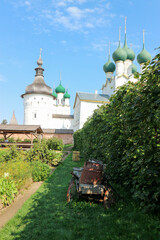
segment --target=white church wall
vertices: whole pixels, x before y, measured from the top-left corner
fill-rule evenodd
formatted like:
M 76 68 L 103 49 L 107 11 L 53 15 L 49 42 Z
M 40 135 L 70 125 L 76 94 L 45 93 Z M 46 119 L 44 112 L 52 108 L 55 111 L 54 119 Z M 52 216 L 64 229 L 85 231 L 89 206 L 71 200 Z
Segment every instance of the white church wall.
M 124 74 L 124 62 L 122 61 L 117 61 L 116 64 L 116 76 L 122 76 L 120 75 Z
M 45 128 L 56 129 L 73 129 L 73 119 L 65 118 L 52 118 L 52 120 L 51 120 L 49 125 Z
M 76 130 L 80 129 L 80 118 L 81 104 L 79 97 L 77 97 L 76 102 L 76 104 L 74 108 L 74 114 L 73 127 L 74 131 L 78 131 Z
M 81 129 L 86 121 L 87 121 L 88 117 L 92 116 L 92 115 L 94 111 L 94 110 L 98 108 L 98 106 L 100 106 L 103 104 L 101 103 L 81 101 L 81 105 L 80 118 L 80 122 L 79 126 Z
M 24 95 L 24 124 L 27 125 L 43 125 L 49 119 L 49 115 L 52 111 L 53 101 L 53 97 L 48 95 L 42 94 L 26 94 L 28 95 Z
M 124 63 L 124 75 L 128 76 L 128 77 L 132 75 L 132 61 L 130 60 L 125 60 Z

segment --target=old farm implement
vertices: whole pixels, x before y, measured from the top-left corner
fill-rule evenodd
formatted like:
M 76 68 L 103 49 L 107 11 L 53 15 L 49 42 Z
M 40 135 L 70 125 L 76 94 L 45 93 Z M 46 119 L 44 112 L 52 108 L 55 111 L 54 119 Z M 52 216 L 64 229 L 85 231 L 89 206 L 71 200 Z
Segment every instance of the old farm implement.
M 72 176 L 72 178 L 69 185 L 67 193 L 67 202 L 69 202 L 73 199 L 80 198 L 78 197 L 85 198 L 86 198 L 90 200 L 94 200 L 103 202 L 105 208 L 109 208 L 114 202 L 113 190 L 112 189 L 108 182 L 107 178 L 105 174 L 105 164 L 104 164 L 100 161 L 92 160 L 88 160 L 90 161 L 85 162 L 83 168 L 73 168 L 73 171 L 71 172 Z

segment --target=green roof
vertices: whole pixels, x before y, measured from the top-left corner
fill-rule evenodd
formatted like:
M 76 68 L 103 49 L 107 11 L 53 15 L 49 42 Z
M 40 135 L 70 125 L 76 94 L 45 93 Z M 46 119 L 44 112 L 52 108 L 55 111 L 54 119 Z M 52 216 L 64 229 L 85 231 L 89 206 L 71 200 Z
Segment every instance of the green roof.
M 70 98 L 70 95 L 68 93 L 68 89 L 64 95 L 64 98 Z
M 105 73 L 109 72 L 113 73 L 115 70 L 115 64 L 111 62 L 110 58 L 110 54 L 108 60 L 105 64 L 104 63 L 103 69 Z
M 113 56 L 112 54 L 113 59 L 115 62 L 118 61 L 125 61 L 127 58 L 127 54 L 125 50 L 121 48 L 120 44 L 120 40 L 119 42 L 119 46 L 117 50 L 113 52 Z
M 55 91 L 57 92 L 55 93 L 65 93 L 65 88 L 61 85 L 61 81 L 58 87 L 57 87 Z
M 133 62 L 132 64 L 132 73 L 136 73 L 137 71 L 137 67 Z
M 137 60 L 139 64 L 146 63 L 146 62 L 151 60 L 151 54 L 147 51 L 146 50 L 144 45 L 143 43 L 143 47 L 142 51 L 138 54 L 137 59 Z
M 127 54 L 127 59 L 133 61 L 134 61 L 135 57 L 135 55 L 134 51 L 127 46 L 126 35 L 125 33 L 125 40 L 123 49 L 124 49 Z
M 55 91 L 53 91 L 52 95 L 56 98 L 57 98 L 57 95 Z

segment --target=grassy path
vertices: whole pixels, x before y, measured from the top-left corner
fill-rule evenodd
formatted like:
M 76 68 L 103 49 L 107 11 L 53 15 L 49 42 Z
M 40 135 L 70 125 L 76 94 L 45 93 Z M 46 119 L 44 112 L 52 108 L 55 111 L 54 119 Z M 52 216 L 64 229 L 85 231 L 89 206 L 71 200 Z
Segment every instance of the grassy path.
M 10 220 L 0 232 L 0 240 L 9 240 L 13 239 L 26 240 L 66 240 L 64 239 L 73 240 L 81 239 L 86 240 L 141 240 L 156 240 L 160 239 L 160 235 L 158 235 L 158 229 L 159 223 L 158 218 L 144 214 L 137 210 L 132 203 L 125 204 L 122 202 L 117 203 L 114 207 L 108 210 L 104 210 L 103 205 L 83 201 L 75 202 L 68 205 L 66 202 L 66 193 L 71 176 L 70 172 L 74 166 L 82 166 L 82 163 L 78 162 L 71 162 L 71 155 L 69 155 L 65 161 L 56 169 L 48 180 L 40 188 L 23 206 L 18 212 L 13 219 Z

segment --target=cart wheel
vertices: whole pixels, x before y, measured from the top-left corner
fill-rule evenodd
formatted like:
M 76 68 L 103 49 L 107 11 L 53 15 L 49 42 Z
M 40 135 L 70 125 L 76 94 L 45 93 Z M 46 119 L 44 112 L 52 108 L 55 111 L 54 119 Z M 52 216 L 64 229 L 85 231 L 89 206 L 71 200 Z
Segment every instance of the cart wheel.
M 109 188 L 105 191 L 104 200 L 104 208 L 107 209 L 105 208 L 110 208 L 113 203 L 114 205 L 115 200 L 114 202 L 114 197 L 113 192 L 111 188 Z
M 74 199 L 78 199 L 79 194 L 77 192 L 75 180 L 76 179 L 72 178 L 69 185 L 67 193 L 67 201 L 68 203 L 72 201 Z

